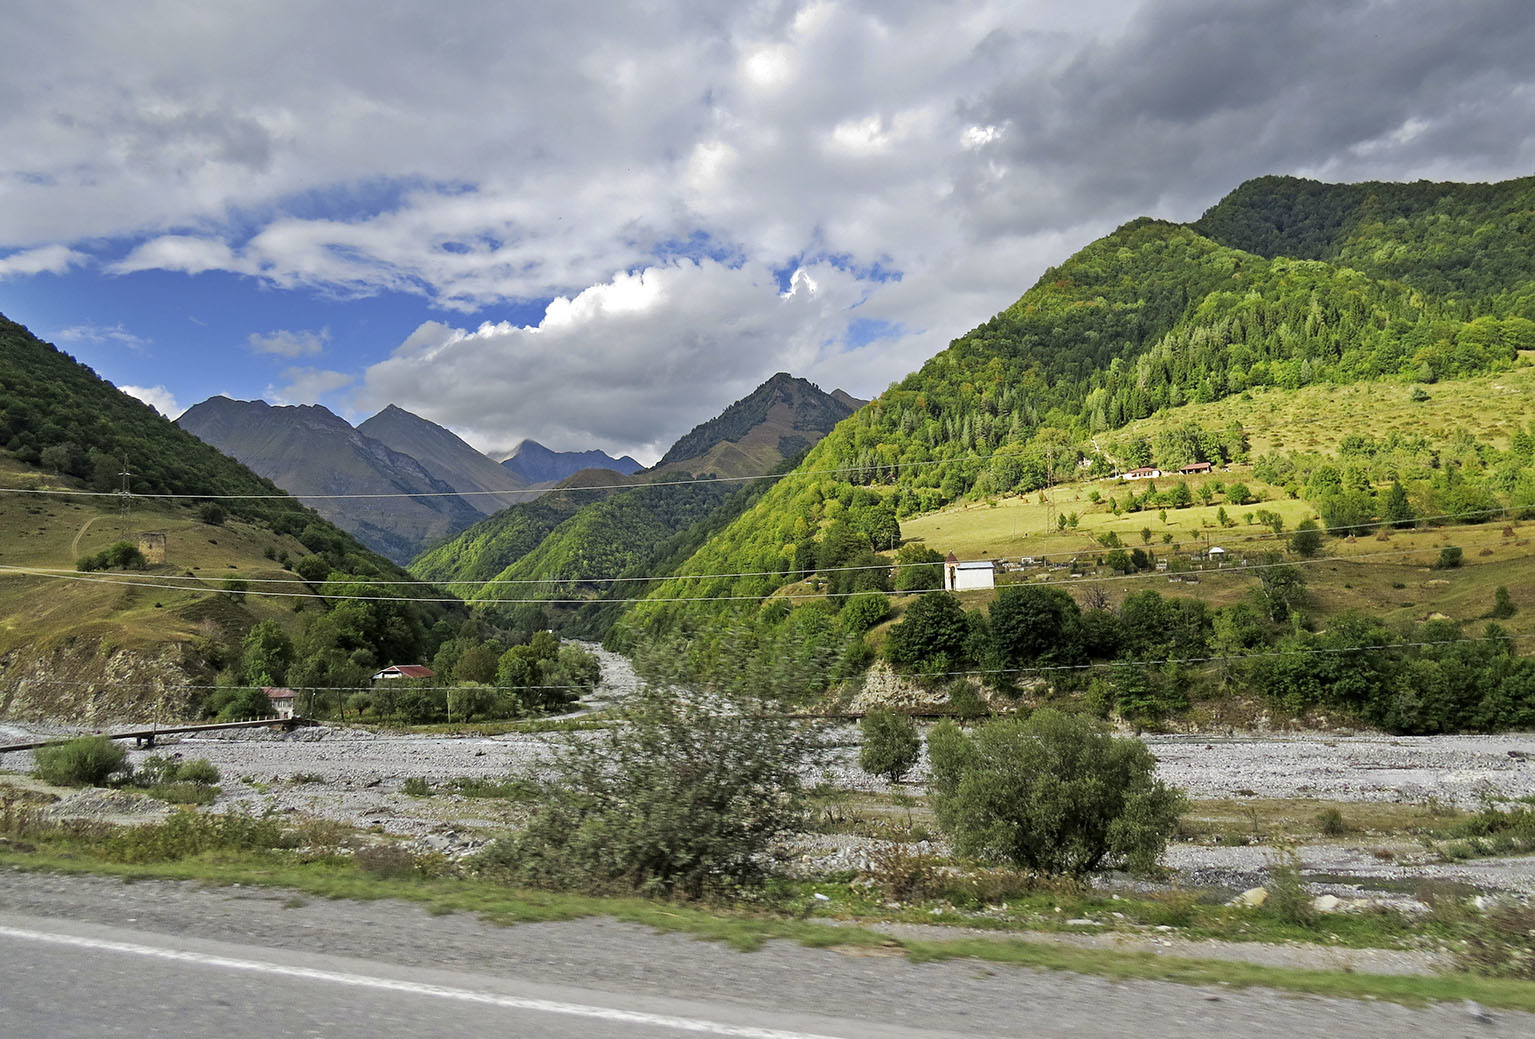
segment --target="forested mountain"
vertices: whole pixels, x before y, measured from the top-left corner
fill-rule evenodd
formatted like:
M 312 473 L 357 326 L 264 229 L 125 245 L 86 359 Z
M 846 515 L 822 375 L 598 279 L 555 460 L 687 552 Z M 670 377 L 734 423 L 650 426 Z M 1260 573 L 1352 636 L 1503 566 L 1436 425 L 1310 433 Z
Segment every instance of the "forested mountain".
M 533 496 L 522 490 L 527 482 L 465 442 L 449 430 L 392 404 L 357 426 L 358 432 L 420 463 L 432 476 L 460 492 L 469 492 L 463 500 L 485 516 L 508 506 L 529 500 Z
M 644 468 L 640 463 L 628 455 L 615 459 L 600 450 L 573 452 L 560 452 L 552 450 L 528 438 L 522 442 L 499 464 L 527 484 L 544 485 L 554 484 L 586 469 L 604 469 L 630 475 Z
M 682 566 L 682 578 L 661 585 L 623 621 L 623 639 L 663 638 L 678 631 L 720 630 L 722 617 L 811 573 L 887 547 L 889 522 L 930 512 L 951 502 L 1033 492 L 1087 472 L 1110 473 L 1139 447 L 1115 444 L 1115 429 L 1168 409 L 1269 387 L 1285 389 L 1383 379 L 1423 383 L 1509 367 L 1535 345 L 1535 270 L 1526 230 L 1535 216 L 1535 179 L 1499 185 L 1321 185 L 1289 178 L 1265 178 L 1242 187 L 1191 226 L 1138 218 L 1048 271 L 1016 303 L 964 336 L 839 426 L 786 478 Z M 1188 437 L 1191 460 L 1228 461 L 1227 452 L 1246 451 L 1239 427 Z M 703 575 L 759 572 L 769 576 L 709 577 Z
M 756 498 L 756 491 L 740 495 L 738 485 L 726 482 L 676 483 L 690 474 L 731 477 L 761 476 L 801 453 L 849 413 L 848 406 L 805 381 L 781 373 L 680 439 L 650 473 L 621 482 L 656 480 L 655 487 L 640 483 L 628 490 L 589 489 L 602 474 L 589 469 L 539 501 L 510 508 L 422 554 L 410 567 L 419 577 L 444 583 L 470 602 L 515 599 L 613 599 L 643 594 L 644 584 L 589 579 L 630 575 L 637 565 L 672 557 L 679 537 L 699 523 L 723 523 L 722 516 Z M 585 610 L 579 623 L 557 611 L 550 619 L 577 625 L 582 633 L 601 633 L 593 616 L 611 617 L 610 607 L 597 614 Z M 508 584 L 473 584 L 495 579 Z
M 470 526 L 484 514 L 455 493 L 457 488 L 427 469 L 422 463 L 362 433 L 321 405 L 273 406 L 261 401 L 237 401 L 219 396 L 191 407 L 177 421 L 178 425 L 283 487 L 375 550 L 405 563 L 427 543 Z M 367 495 L 416 495 L 420 497 L 360 497 Z

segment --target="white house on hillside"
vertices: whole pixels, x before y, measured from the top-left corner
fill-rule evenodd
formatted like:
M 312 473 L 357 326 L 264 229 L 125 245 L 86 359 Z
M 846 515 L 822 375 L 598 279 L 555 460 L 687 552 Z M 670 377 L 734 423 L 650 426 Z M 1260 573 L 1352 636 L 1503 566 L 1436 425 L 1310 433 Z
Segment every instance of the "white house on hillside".
M 960 562 L 951 552 L 946 559 L 945 570 L 945 587 L 949 592 L 976 589 L 992 589 L 995 585 L 995 562 L 986 560 Z

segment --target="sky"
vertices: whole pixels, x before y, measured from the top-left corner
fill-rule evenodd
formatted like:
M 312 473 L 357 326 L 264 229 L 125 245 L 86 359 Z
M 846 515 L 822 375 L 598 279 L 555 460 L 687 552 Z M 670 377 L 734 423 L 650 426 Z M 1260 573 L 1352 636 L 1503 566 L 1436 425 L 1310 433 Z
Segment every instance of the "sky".
M 500 455 L 527 436 L 559 450 L 601 449 L 653 462 L 671 442 L 780 370 L 870 398 L 1018 297 L 1049 267 L 1136 215 L 1192 220 L 1247 178 L 1275 172 L 1329 180 L 1495 180 L 1535 174 L 1535 11 L 1526 0 L 1122 0 L 707 2 L 672 0 L 537 5 L 466 1 L 52 2 L 11 5 L 0 97 L 0 310 L 170 416 L 212 395 L 325 405 L 355 423 L 392 403 L 450 428 L 481 450 Z

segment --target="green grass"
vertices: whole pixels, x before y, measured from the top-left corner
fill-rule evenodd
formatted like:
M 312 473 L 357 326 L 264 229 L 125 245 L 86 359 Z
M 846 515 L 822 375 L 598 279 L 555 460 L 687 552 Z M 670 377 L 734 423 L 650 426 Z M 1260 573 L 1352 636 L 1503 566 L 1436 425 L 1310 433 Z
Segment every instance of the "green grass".
M 0 867 L 36 871 L 95 873 L 130 879 L 157 878 L 266 887 L 291 891 L 290 903 L 302 896 L 358 900 L 397 899 L 417 904 L 434 914 L 471 913 L 501 926 L 601 916 L 723 944 L 740 951 L 754 951 L 770 940 L 788 940 L 809 948 L 882 948 L 918 963 L 958 959 L 1041 969 L 1077 972 L 1119 980 L 1153 980 L 1195 985 L 1255 986 L 1337 998 L 1373 998 L 1411 1005 L 1471 999 L 1491 1007 L 1535 1012 L 1535 984 L 1463 974 L 1401 977 L 1251 965 L 1247 963 L 1064 946 L 1015 936 L 918 939 L 896 939 L 861 926 L 836 926 L 795 916 L 793 906 L 719 907 L 517 890 L 468 879 L 373 877 L 346 860 L 328 859 L 301 865 L 282 853 L 228 853 L 167 863 L 131 865 L 104 862 L 50 849 L 19 853 L 12 847 L 0 849 Z
M 1334 452 L 1343 435 L 1360 432 L 1378 438 L 1396 432 L 1442 440 L 1457 429 L 1469 429 L 1481 440 L 1506 449 L 1512 434 L 1527 427 L 1530 417 L 1529 401 L 1535 396 L 1535 366 L 1525 364 L 1507 371 L 1423 386 L 1431 399 L 1423 403 L 1410 400 L 1414 384 L 1388 381 L 1309 386 L 1296 390 L 1263 388 L 1208 404 L 1189 405 L 1127 425 L 1114 437 L 1153 436 L 1166 427 L 1192 421 L 1211 429 L 1224 429 L 1234 420 L 1244 424 L 1254 457 L 1273 450 Z M 1340 414 L 1351 417 L 1348 423 L 1338 422 Z

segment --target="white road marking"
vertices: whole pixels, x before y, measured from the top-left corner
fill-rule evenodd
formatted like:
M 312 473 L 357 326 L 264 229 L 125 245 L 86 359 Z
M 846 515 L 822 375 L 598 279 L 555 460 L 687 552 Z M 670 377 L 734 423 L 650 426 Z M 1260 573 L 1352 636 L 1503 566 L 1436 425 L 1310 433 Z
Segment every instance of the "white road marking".
M 505 995 L 350 973 L 331 971 L 80 936 L 29 930 L 0 925 L 0 936 L 154 958 L 197 965 L 296 978 L 516 1009 L 657 1027 L 745 1039 L 840 1039 L 825 1035 L 728 1024 L 696 1018 L 679 1017 L 579 1004 Z

